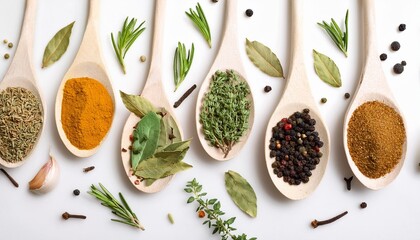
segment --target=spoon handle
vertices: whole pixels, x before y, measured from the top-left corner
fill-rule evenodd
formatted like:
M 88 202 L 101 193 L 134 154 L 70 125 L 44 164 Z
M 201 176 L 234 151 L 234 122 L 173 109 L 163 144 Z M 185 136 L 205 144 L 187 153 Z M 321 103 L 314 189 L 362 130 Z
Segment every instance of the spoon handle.
M 303 33 L 304 9 L 303 5 L 305 0 L 291 0 L 291 7 L 292 11 L 291 18 L 291 33 L 290 64 L 287 83 L 282 99 L 289 99 L 289 102 L 301 101 L 306 102 L 312 102 L 312 96 L 309 84 L 307 78 L 306 70 L 304 60 L 304 56 Z
M 164 33 L 165 13 L 167 0 L 155 0 L 155 7 L 154 26 L 153 35 L 152 50 L 151 54 L 152 56 L 151 63 L 149 73 L 143 92 L 150 92 L 146 90 L 156 84 L 160 86 L 162 85 L 161 81 L 162 75 L 161 71 L 162 65 L 162 54 L 163 42 L 164 38 L 163 37 Z
M 11 74 L 15 76 L 20 76 L 25 78 L 29 80 L 35 81 L 34 76 L 32 59 L 33 51 L 33 40 L 35 25 L 36 14 L 37 4 L 37 0 L 26 0 L 26 8 L 19 42 L 17 46 L 16 52 L 7 74 L 7 75 Z
M 365 60 L 365 64 L 369 63 L 370 59 L 376 59 L 379 64 L 377 53 L 376 44 L 376 26 L 375 15 L 376 17 L 375 10 L 375 0 L 363 0 L 363 14 L 364 22 L 363 26 L 364 34 L 364 44 Z

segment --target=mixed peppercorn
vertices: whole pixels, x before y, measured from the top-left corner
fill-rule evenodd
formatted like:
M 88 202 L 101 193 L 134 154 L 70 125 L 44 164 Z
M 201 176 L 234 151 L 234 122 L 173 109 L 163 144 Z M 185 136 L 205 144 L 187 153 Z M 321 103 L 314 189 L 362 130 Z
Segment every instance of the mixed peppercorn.
M 296 112 L 288 118 L 284 118 L 273 127 L 269 146 L 271 158 L 275 158 L 275 160 L 272 164 L 273 169 L 273 173 L 291 185 L 299 185 L 302 183 L 307 183 L 313 171 L 319 163 L 323 153 L 319 150 L 323 147 L 323 143 L 319 137 L 319 133 L 315 130 L 316 120 L 311 118 L 309 109 L 304 109 L 303 112 Z

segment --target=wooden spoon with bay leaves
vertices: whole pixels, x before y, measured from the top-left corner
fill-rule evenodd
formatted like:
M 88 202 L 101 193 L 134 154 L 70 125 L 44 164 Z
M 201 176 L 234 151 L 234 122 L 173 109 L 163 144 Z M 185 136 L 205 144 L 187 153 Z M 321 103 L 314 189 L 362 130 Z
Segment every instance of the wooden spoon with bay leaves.
M 42 106 L 43 123 L 41 129 L 38 134 L 36 142 L 28 154 L 20 161 L 12 163 L 0 158 L 0 164 L 6 167 L 11 168 L 19 167 L 24 164 L 31 153 L 35 148 L 38 141 L 44 129 L 46 116 L 46 106 L 43 98 L 37 85 L 35 72 L 32 61 L 33 52 L 32 50 L 37 4 L 37 0 L 27 0 L 25 14 L 20 38 L 14 58 L 3 80 L 0 84 L 0 92 L 10 87 L 20 87 L 28 90 L 33 93 L 40 102 Z
M 81 45 L 74 61 L 65 75 L 59 87 L 56 99 L 55 108 L 55 119 L 59 135 L 67 149 L 73 154 L 79 157 L 87 157 L 91 156 L 97 152 L 108 133 L 103 138 L 97 146 L 91 149 L 80 149 L 72 144 L 64 131 L 62 124 L 62 105 L 65 85 L 67 81 L 74 78 L 87 77 L 97 80 L 103 85 L 111 97 L 113 105 L 115 106 L 115 99 L 112 84 L 103 61 L 99 38 L 98 27 L 100 4 L 100 0 L 90 0 L 90 4 L 89 17 L 83 39 Z
M 146 83 L 141 95 L 143 97 L 150 101 L 156 108 L 164 108 L 166 113 L 173 117 L 169 125 L 172 125 L 173 135 L 180 139 L 183 139 L 182 130 L 174 115 L 172 108 L 167 99 L 164 92 L 164 88 L 162 84 L 162 52 L 164 23 L 167 0 L 155 0 L 155 8 L 154 27 L 152 47 L 152 55 L 150 68 Z M 146 193 L 152 193 L 159 192 L 169 184 L 174 175 L 171 175 L 165 178 L 157 180 L 149 186 L 147 186 L 145 181 L 140 181 L 137 176 L 133 175 L 133 171 L 131 166 L 130 151 L 122 151 L 121 154 L 122 163 L 126 174 L 133 186 L 139 190 Z M 134 128 L 141 119 L 133 113 L 131 113 L 124 126 L 121 141 L 121 149 L 129 149 L 132 144 L 131 138 Z

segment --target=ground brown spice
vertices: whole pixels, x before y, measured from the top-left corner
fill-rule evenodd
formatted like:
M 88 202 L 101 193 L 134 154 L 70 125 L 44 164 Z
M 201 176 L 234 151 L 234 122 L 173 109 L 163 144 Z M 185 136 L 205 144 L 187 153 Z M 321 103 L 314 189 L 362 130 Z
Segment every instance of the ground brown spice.
M 398 163 L 401 159 L 402 155 L 403 147 L 406 137 L 405 127 L 402 118 L 394 109 L 383 103 L 376 101 L 371 101 L 365 103 L 357 108 L 354 112 L 350 120 L 347 132 L 347 144 L 352 158 L 359 170 L 366 176 L 370 178 L 378 178 L 383 176 L 390 172 Z

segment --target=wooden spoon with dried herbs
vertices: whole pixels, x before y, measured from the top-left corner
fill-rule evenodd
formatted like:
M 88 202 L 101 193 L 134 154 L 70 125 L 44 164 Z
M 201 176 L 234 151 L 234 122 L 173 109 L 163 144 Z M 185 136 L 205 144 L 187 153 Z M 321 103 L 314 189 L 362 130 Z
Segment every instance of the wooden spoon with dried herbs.
M 324 174 L 329 157 L 329 134 L 328 130 L 311 93 L 311 89 L 309 84 L 304 62 L 303 46 L 302 23 L 304 14 L 303 7 L 303 0 L 290 0 L 292 13 L 291 26 L 291 56 L 288 76 L 285 89 L 278 105 L 272 115 L 267 126 L 264 145 L 266 164 L 269 175 L 277 189 L 287 197 L 294 200 L 302 199 L 310 195 L 316 188 L 319 184 Z M 320 141 L 323 141 L 322 154 L 318 165 L 313 170 L 308 182 L 297 185 L 290 185 L 284 177 L 279 177 L 273 169 L 272 164 L 277 160 L 270 155 L 270 141 L 273 136 L 273 131 L 279 121 L 290 116 L 296 112 L 300 112 L 304 109 L 309 109 L 311 118 L 316 121 L 315 128 L 319 135 Z M 297 124 L 292 122 L 289 126 Z M 303 147 L 302 152 L 307 151 Z M 283 144 L 280 142 L 279 147 Z
M 219 161 L 223 161 L 231 159 L 236 156 L 246 143 L 254 122 L 254 102 L 250 88 L 246 80 L 244 67 L 242 63 L 238 40 L 237 27 L 237 0 L 230 0 L 226 2 L 225 23 L 225 27 L 220 48 L 213 64 L 200 89 L 196 105 L 196 126 L 199 140 L 205 151 L 214 159 Z M 218 122 L 225 122 L 222 126 Z
M 155 3 L 155 23 L 153 38 L 151 64 L 149 74 L 143 90 L 141 96 L 131 96 L 123 93 L 121 94 L 125 105 L 132 112 L 128 118 L 123 129 L 121 144 L 121 148 L 126 150 L 121 152 L 122 162 L 126 173 L 131 183 L 139 190 L 143 192 L 150 193 L 161 191 L 170 181 L 176 172 L 187 169 L 192 166 L 185 164 L 181 161 L 188 149 L 189 141 L 183 143 L 182 131 L 179 124 L 176 120 L 170 104 L 165 95 L 162 83 L 162 49 L 164 21 L 167 0 L 160 0 Z M 163 158 L 170 159 L 167 163 L 174 164 L 170 167 L 161 163 Z M 148 170 L 152 169 L 152 165 L 157 168 L 152 176 Z M 148 128 L 146 129 L 136 128 L 140 123 Z M 181 146 L 169 146 L 178 142 Z
M 21 166 L 34 149 L 43 130 L 46 108 L 45 102 L 40 93 L 37 85 L 35 72 L 32 61 L 32 50 L 37 3 L 36 0 L 26 1 L 26 9 L 20 38 L 16 53 L 10 66 L 3 80 L 0 84 L 0 119 L 3 119 L 0 123 L 0 164 L 6 167 L 11 168 Z
M 107 134 L 105 136 L 97 146 L 91 149 L 85 149 L 83 150 L 73 145 L 67 137 L 62 125 L 62 105 L 64 92 L 64 88 L 67 82 L 68 81 L 75 78 L 88 77 L 96 80 L 103 85 L 111 97 L 113 105 L 115 106 L 115 100 L 113 88 L 103 60 L 98 31 L 99 22 L 100 0 L 90 0 L 89 18 L 81 45 L 75 59 L 63 79 L 59 87 L 55 104 L 55 119 L 59 135 L 67 149 L 73 154 L 79 157 L 89 157 L 96 153 L 101 145 Z

